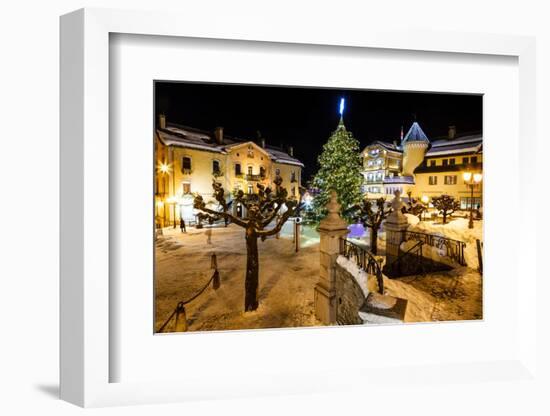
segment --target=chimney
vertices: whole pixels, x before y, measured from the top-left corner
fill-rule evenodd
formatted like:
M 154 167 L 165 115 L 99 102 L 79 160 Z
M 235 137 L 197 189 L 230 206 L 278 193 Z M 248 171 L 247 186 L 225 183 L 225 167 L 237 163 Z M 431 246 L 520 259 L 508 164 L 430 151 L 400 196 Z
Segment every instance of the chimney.
M 260 137 L 260 144 L 262 148 L 265 148 L 266 146 L 266 139 L 262 137 L 261 139 Z
M 162 112 L 159 116 L 159 122 L 158 127 L 161 129 L 165 129 L 166 127 L 166 118 L 165 114 L 162 114 Z
M 214 132 L 215 138 L 215 140 L 218 145 L 222 145 L 223 143 L 223 127 L 216 127 Z
M 292 157 L 294 157 L 293 146 L 289 146 L 288 149 L 288 154 Z
M 451 140 L 455 138 L 456 134 L 456 127 L 453 125 L 448 127 L 448 139 Z

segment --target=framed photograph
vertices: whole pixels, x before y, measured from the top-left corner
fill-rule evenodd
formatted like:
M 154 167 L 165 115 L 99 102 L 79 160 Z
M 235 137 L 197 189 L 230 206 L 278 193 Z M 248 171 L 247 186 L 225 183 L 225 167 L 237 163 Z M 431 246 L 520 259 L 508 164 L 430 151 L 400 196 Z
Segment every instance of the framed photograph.
M 534 219 L 526 213 L 535 187 L 528 179 L 529 151 L 518 143 L 534 135 L 534 39 L 510 36 L 441 33 L 436 36 L 366 29 L 359 34 L 343 30 L 329 36 L 314 24 L 308 36 L 270 26 L 250 28 L 245 36 L 232 34 L 230 22 L 211 30 L 194 21 L 182 28 L 180 15 L 86 9 L 61 17 L 61 397 L 82 407 L 284 394 L 319 393 L 368 388 L 373 393 L 398 378 L 404 386 L 432 382 L 522 380 L 534 377 L 536 340 L 536 306 L 530 288 L 536 287 L 536 270 L 529 247 L 536 234 Z M 518 213 L 518 226 L 502 231 L 505 215 L 500 197 L 517 188 L 521 198 L 506 199 L 506 211 Z

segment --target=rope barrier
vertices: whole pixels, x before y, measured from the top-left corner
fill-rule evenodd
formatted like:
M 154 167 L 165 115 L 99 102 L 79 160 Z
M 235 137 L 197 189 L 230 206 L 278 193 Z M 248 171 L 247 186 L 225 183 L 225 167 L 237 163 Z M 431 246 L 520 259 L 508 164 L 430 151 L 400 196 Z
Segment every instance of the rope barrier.
M 213 254 L 211 258 L 211 267 L 215 269 L 213 275 L 203 287 L 197 293 L 187 300 L 178 302 L 178 303 L 175 309 L 159 329 L 157 332 L 162 333 L 166 327 L 175 316 L 176 319 L 175 324 L 176 330 L 175 332 L 187 332 L 187 322 L 185 305 L 193 301 L 201 295 L 211 283 L 214 290 L 217 290 L 220 286 L 220 276 L 217 267 L 217 261 L 216 254 Z

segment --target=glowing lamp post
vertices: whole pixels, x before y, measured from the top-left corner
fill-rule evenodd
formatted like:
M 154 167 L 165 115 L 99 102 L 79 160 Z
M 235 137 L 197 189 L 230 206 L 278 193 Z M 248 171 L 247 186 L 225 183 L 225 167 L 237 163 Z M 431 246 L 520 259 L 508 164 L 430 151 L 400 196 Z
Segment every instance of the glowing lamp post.
M 463 177 L 465 184 L 469 187 L 471 191 L 470 206 L 470 210 L 469 223 L 468 227 L 471 229 L 474 227 L 473 222 L 473 198 L 474 188 L 480 184 L 482 180 L 482 173 L 473 173 L 468 171 L 463 173 Z

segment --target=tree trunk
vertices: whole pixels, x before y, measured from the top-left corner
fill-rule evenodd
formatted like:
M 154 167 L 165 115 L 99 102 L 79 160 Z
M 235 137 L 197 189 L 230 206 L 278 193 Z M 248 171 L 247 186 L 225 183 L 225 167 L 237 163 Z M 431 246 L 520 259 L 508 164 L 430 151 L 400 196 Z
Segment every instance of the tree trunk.
M 247 263 L 245 283 L 245 311 L 252 311 L 257 309 L 258 305 L 257 297 L 259 276 L 259 264 L 257 240 L 257 236 L 253 229 L 246 229 L 246 236 L 247 258 Z
M 446 224 L 447 211 L 443 211 L 443 224 Z
M 371 251 L 373 254 L 377 254 L 377 239 L 378 229 L 374 227 L 371 228 L 370 239 L 370 243 Z

